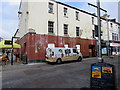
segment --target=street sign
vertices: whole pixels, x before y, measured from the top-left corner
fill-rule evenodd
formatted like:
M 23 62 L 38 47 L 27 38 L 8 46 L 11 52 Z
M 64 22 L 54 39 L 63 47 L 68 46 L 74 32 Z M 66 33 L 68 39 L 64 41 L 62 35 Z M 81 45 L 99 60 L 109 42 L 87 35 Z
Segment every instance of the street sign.
M 114 65 L 109 64 L 105 63 L 95 63 L 91 65 L 91 86 L 90 84 L 91 90 L 116 90 L 115 83 L 115 76 Z
M 118 43 L 110 43 L 110 47 L 111 46 L 115 47 L 113 46 L 117 47 L 115 46 L 120 46 L 120 44 Z

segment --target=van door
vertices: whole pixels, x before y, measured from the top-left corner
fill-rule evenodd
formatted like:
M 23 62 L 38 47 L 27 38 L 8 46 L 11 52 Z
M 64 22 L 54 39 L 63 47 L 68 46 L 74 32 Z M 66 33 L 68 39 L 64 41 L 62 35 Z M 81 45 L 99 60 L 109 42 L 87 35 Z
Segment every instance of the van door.
M 64 58 L 64 61 L 67 61 L 72 60 L 71 49 L 67 49 L 67 47 L 64 51 L 65 56 L 64 56 L 63 60 Z
M 73 59 L 76 60 L 78 59 L 79 55 L 79 53 L 77 49 L 72 49 L 73 51 Z

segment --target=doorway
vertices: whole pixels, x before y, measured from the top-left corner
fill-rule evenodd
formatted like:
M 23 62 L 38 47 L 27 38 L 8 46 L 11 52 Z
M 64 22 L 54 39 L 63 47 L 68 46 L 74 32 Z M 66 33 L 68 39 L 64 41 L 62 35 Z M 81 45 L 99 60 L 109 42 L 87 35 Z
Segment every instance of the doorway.
M 89 56 L 91 57 L 95 57 L 95 45 L 89 45 Z

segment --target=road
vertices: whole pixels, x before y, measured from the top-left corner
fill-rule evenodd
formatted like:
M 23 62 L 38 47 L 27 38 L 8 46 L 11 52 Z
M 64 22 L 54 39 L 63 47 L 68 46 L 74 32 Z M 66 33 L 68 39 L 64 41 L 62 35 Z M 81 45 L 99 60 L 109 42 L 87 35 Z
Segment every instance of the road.
M 53 65 L 45 63 L 32 64 L 22 65 L 24 64 L 19 65 L 15 65 L 11 66 L 12 65 L 3 66 L 2 73 L 2 88 L 90 88 L 90 67 L 92 63 L 96 63 L 97 62 L 96 57 L 92 58 L 84 58 L 82 62 L 70 62 L 62 64 L 57 65 Z M 118 60 L 120 60 L 118 57 L 110 58 L 104 57 L 104 61 L 108 63 L 114 64 L 116 68 L 116 83 L 117 85 L 119 80 L 118 79 Z M 117 86 L 118 88 L 118 85 Z

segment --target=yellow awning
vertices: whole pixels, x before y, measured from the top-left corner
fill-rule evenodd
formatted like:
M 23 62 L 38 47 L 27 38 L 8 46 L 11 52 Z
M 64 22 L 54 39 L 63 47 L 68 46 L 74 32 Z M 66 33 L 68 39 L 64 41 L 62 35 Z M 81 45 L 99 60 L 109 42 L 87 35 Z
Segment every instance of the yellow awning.
M 5 49 L 11 49 L 12 48 L 12 44 L 11 46 L 12 42 L 11 39 L 4 39 L 6 40 L 2 40 L 0 43 L 0 48 Z M 13 41 L 13 47 L 14 49 L 19 48 L 21 48 L 20 44 L 14 43 Z

